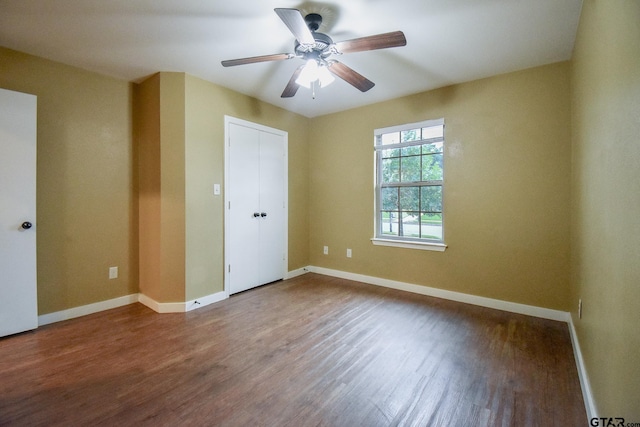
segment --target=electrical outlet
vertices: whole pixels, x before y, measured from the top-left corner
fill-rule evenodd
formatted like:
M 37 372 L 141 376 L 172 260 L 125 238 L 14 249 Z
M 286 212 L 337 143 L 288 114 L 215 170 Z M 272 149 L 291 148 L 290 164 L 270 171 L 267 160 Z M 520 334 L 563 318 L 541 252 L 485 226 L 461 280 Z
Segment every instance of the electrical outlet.
M 578 310 L 578 316 L 580 320 L 582 317 L 582 299 L 579 299 Z
M 348 248 L 346 251 L 346 254 L 347 258 L 351 258 L 352 256 L 352 250 Z
M 109 279 L 116 279 L 118 276 L 118 267 L 110 267 L 109 270 Z
M 329 251 L 329 250 L 328 246 L 324 246 L 323 251 L 324 255 L 328 255 Z

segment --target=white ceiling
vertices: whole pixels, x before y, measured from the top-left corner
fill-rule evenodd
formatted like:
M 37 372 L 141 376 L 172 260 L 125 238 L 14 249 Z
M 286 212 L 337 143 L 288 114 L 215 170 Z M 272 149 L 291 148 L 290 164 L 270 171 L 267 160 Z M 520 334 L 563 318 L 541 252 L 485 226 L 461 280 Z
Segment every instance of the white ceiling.
M 174 71 L 185 72 L 309 117 L 326 114 L 457 83 L 570 59 L 583 0 L 359 0 L 322 2 L 279 0 L 0 0 L 0 45 L 82 68 L 136 82 L 158 71 Z M 408 45 L 391 49 L 345 54 L 338 59 L 377 84 L 374 88 L 364 94 L 341 80 L 319 91 L 313 100 L 309 89 L 301 88 L 293 99 L 281 99 L 280 95 L 301 59 L 223 68 L 220 60 L 279 53 L 293 52 L 293 36 L 272 9 L 278 7 L 320 13 L 325 19 L 320 31 L 329 34 L 335 42 L 398 30 L 405 32 Z

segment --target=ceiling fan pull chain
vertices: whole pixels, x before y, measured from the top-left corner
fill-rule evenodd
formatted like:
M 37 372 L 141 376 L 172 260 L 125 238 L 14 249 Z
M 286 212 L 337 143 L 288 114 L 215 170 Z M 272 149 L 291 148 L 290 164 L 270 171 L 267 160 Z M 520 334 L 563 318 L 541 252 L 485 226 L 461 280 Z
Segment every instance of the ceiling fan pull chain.
M 311 83 L 312 89 L 312 99 L 314 99 L 315 101 L 316 95 L 315 90 L 316 86 L 316 82 L 315 81 Z

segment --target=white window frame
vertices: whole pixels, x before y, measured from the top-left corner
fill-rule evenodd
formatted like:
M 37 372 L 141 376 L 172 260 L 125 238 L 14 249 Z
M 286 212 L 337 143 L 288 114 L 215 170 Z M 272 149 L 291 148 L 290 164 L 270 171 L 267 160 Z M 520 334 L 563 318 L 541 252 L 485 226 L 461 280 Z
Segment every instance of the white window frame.
M 431 240 L 419 238 L 384 236 L 381 232 L 380 216 L 381 206 L 381 189 L 382 173 L 380 165 L 381 160 L 379 154 L 382 149 L 394 148 L 397 145 L 385 146 L 379 144 L 379 136 L 385 134 L 435 126 L 444 125 L 444 119 L 437 119 L 377 129 L 374 130 L 374 168 L 375 172 L 374 181 L 375 185 L 374 210 L 374 236 L 371 240 L 374 245 L 397 247 L 423 250 L 438 251 L 443 251 L 448 247 L 444 242 L 444 202 L 442 209 L 442 227 L 443 231 L 442 240 Z M 406 143 L 406 145 L 422 145 L 430 140 L 425 140 L 418 143 L 414 142 Z M 441 185 L 444 200 L 444 175 Z M 441 141 L 444 143 L 444 133 Z M 443 146 L 443 157 L 444 155 L 444 144 Z

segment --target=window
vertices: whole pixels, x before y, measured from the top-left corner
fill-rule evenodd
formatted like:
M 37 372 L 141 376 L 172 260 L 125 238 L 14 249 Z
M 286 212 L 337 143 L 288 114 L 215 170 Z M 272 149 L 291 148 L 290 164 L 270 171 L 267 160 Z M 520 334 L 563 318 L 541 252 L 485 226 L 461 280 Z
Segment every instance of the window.
M 440 119 L 375 130 L 376 183 L 376 214 L 374 243 L 425 249 L 444 250 L 443 229 L 444 120 Z

